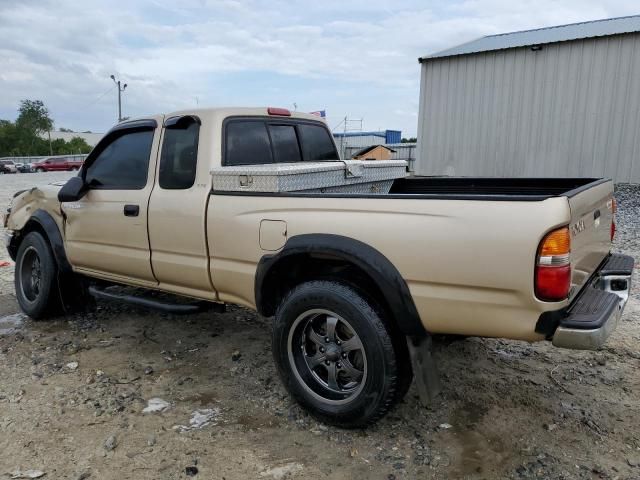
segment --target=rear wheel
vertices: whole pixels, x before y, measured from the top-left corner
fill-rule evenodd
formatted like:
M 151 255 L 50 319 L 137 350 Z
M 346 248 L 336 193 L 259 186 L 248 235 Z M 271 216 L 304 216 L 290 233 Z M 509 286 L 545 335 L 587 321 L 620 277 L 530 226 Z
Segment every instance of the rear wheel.
M 78 167 L 77 166 L 73 166 L 72 168 L 71 166 L 71 171 L 78 171 Z
M 59 314 L 60 304 L 58 296 L 57 267 L 48 243 L 39 232 L 31 232 L 25 236 L 18 249 L 15 268 L 15 287 L 17 300 L 21 308 L 26 314 L 35 319 L 42 319 Z
M 294 398 L 314 415 L 324 422 L 346 428 L 364 427 L 383 417 L 398 399 L 398 388 L 402 388 L 401 369 L 410 367 L 399 362 L 406 357 L 405 352 L 397 351 L 401 343 L 392 341 L 392 332 L 383 319 L 382 311 L 349 286 L 331 281 L 311 281 L 294 288 L 281 303 L 276 314 L 273 333 L 273 352 L 283 383 Z
M 43 168 L 39 167 L 40 168 L 36 168 L 35 170 L 37 173 L 41 173 L 45 171 Z

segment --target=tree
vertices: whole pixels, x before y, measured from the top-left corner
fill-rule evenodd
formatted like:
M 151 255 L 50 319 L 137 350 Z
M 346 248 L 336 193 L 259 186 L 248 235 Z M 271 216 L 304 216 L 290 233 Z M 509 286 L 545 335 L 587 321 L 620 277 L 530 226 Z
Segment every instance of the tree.
M 20 102 L 20 106 L 18 110 L 19 114 L 15 123 L 17 127 L 33 134 L 37 135 L 51 130 L 53 126 L 53 120 L 50 118 L 48 110 L 41 100 L 29 100 L 27 99 Z
M 41 100 L 24 100 L 20 102 L 19 115 L 15 122 L 0 119 L 0 157 L 7 156 L 45 156 L 50 154 L 57 155 L 65 155 L 91 152 L 91 148 L 82 137 L 74 137 L 68 142 L 62 139 L 50 140 L 41 137 L 53 127 L 53 121 L 50 117 L 48 110 Z M 71 131 L 66 128 L 61 131 Z
M 61 132 L 73 132 L 71 133 L 75 132 L 73 130 L 62 127 L 60 127 L 59 130 Z
M 71 140 L 67 142 L 67 148 L 69 149 L 69 153 L 76 154 L 85 153 L 89 153 L 92 148 L 83 138 L 75 136 Z
M 417 142 L 417 138 L 416 137 L 413 137 L 409 138 L 403 138 L 401 139 L 401 143 L 415 143 Z
M 7 120 L 0 120 L 0 156 L 12 156 L 18 153 L 18 132 L 14 123 Z

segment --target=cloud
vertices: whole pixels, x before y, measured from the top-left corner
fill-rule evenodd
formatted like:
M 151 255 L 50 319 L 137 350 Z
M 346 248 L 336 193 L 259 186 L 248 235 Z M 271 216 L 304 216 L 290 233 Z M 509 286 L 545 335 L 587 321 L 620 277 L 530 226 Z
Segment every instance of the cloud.
M 119 0 L 78 3 L 70 0 L 0 2 L 0 90 L 0 118 L 13 118 L 21 98 L 40 98 L 48 105 L 58 126 L 104 131 L 116 120 L 116 94 L 109 76 L 113 73 L 129 84 L 123 99 L 124 114 L 133 116 L 188 107 L 197 104 L 281 105 L 290 107 L 295 101 L 302 110 L 327 109 L 330 123 L 348 115 L 365 118 L 365 128 L 402 128 L 408 137 L 415 134 L 419 83 L 418 57 L 483 35 L 636 13 L 636 1 L 542 0 L 534 4 L 523 0 L 412 1 L 362 0 L 289 1 L 279 0 L 185 0 L 178 2 L 156 0 L 130 1 Z

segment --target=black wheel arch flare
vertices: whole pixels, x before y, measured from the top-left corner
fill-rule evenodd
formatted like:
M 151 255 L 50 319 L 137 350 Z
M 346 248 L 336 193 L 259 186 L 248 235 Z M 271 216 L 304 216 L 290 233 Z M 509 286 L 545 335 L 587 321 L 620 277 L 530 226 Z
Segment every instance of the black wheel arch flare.
M 424 336 L 426 332 L 418 313 L 406 282 L 397 269 L 380 251 L 365 243 L 355 239 L 339 235 L 318 233 L 298 235 L 289 238 L 282 250 L 275 254 L 263 255 L 258 264 L 255 277 L 255 292 L 256 308 L 261 315 L 269 317 L 274 314 L 277 306 L 275 301 L 273 283 L 278 281 L 275 274 L 278 265 L 294 256 L 306 255 L 325 256 L 344 261 L 356 267 L 370 278 L 380 291 L 397 325 L 402 333 L 409 336 Z
M 68 261 L 64 247 L 63 239 L 57 224 L 51 215 L 44 210 L 38 209 L 32 215 L 25 226 L 29 231 L 29 224 L 34 222 L 40 227 L 39 229 L 45 234 L 46 238 L 50 245 L 60 273 L 68 273 L 72 272 L 72 267 Z M 20 237 L 14 237 L 8 248 L 11 257 L 14 261 L 19 247 L 19 244 L 24 235 L 20 235 Z

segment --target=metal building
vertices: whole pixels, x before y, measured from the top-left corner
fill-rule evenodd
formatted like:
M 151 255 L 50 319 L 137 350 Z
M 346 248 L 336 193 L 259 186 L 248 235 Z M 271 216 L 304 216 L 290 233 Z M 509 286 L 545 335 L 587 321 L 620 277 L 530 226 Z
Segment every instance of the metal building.
M 345 154 L 346 149 L 352 147 L 359 149 L 374 145 L 378 145 L 400 143 L 402 135 L 401 131 L 397 130 L 385 130 L 383 131 L 364 131 L 340 133 L 333 133 L 336 144 L 343 158 L 347 158 Z
M 416 173 L 422 175 L 577 177 L 610 177 L 621 183 L 640 183 L 640 16 L 631 16 L 485 37 L 450 49 L 420 58 L 421 78 Z

